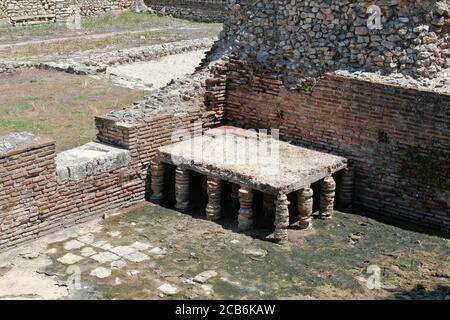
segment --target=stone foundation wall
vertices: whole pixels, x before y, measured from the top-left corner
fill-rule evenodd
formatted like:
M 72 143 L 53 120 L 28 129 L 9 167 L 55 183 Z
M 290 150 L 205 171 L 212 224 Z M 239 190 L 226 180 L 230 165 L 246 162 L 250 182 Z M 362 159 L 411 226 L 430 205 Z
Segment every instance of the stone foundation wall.
M 154 10 L 158 13 L 166 15 L 171 15 L 178 18 L 204 22 L 224 22 L 226 11 L 225 7 L 229 0 L 145 0 L 146 5 Z
M 269 67 L 240 60 L 234 56 L 227 65 L 227 102 L 225 106 L 225 117 L 227 121 L 243 127 L 280 129 L 282 139 L 304 146 L 341 155 L 354 160 L 356 170 L 355 207 L 363 212 L 411 225 L 418 226 L 441 233 L 450 234 L 450 95 L 361 80 L 330 73 L 319 79 L 315 85 L 305 86 L 299 91 L 287 90 L 277 72 Z
M 35 24 L 48 22 L 63 21 L 70 15 L 74 13 L 74 8 L 79 8 L 81 16 L 87 16 L 98 15 L 109 11 L 130 8 L 132 4 L 132 0 L 4 0 L 3 5 L 6 9 L 5 12 L 5 16 L 9 18 L 12 24 Z
M 228 9 L 229 15 L 225 23 L 225 39 L 232 39 L 234 46 L 233 51 L 244 60 L 252 60 L 264 64 L 276 65 L 287 86 L 294 86 L 300 77 L 317 76 L 331 70 L 346 68 L 363 68 L 369 70 L 377 70 L 387 73 L 399 72 L 416 77 L 432 78 L 444 68 L 450 68 L 450 17 L 449 0 L 433 0 L 395 1 L 390 0 L 364 1 L 355 0 L 345 1 L 262 0 L 258 1 L 237 0 L 232 2 Z M 376 20 L 376 9 L 380 14 L 380 20 Z

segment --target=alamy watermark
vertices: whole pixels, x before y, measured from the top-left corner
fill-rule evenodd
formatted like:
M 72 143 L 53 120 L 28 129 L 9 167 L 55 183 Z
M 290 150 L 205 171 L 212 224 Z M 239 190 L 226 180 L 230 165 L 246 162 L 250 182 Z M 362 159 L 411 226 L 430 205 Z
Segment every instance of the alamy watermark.
M 66 285 L 69 290 L 80 290 L 81 288 L 81 271 L 80 267 L 75 265 L 70 265 L 66 270 L 66 274 L 68 274 L 68 277 L 66 281 Z
M 180 165 L 188 159 L 196 163 L 207 163 L 225 167 L 240 166 L 246 167 L 266 173 L 275 175 L 279 173 L 280 165 L 280 134 L 278 129 L 266 129 L 255 130 L 251 129 L 247 130 L 241 134 L 233 129 L 225 129 L 222 135 L 214 137 L 207 135 L 203 135 L 203 126 L 202 122 L 195 122 L 193 132 L 181 127 L 172 133 L 172 143 L 187 141 L 181 145 L 174 145 L 171 160 L 174 165 Z
M 367 12 L 370 15 L 367 20 L 367 28 L 370 30 L 380 30 L 383 28 L 382 23 L 382 12 L 380 7 L 376 5 L 372 5 L 368 7 Z
M 382 288 L 381 275 L 381 268 L 377 265 L 371 265 L 367 268 L 366 272 L 371 275 L 367 278 L 366 283 L 366 285 L 369 290 L 379 290 Z
M 66 21 L 66 25 L 68 29 L 73 30 L 79 30 L 82 28 L 81 21 L 82 20 L 80 8 L 78 7 L 71 7 L 71 13 L 67 19 Z

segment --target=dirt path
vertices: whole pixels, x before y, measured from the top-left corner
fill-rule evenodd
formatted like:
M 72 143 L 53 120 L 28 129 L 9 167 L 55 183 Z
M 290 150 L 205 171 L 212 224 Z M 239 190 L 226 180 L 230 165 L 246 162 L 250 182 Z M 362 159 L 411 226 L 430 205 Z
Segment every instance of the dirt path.
M 205 55 L 205 50 L 198 50 L 189 52 L 167 56 L 156 60 L 152 61 L 122 65 L 116 67 L 108 68 L 109 73 L 115 74 L 120 76 L 124 76 L 128 78 L 141 80 L 144 85 L 153 89 L 160 89 L 173 79 L 175 79 L 186 74 L 193 73 L 196 67 L 198 66 Z M 124 83 L 125 87 L 133 88 L 133 82 L 128 85 Z
M 202 27 L 188 26 L 178 26 L 176 27 L 165 28 L 163 27 L 157 28 L 153 28 L 142 30 L 131 30 L 108 32 L 92 34 L 64 36 L 65 37 L 58 37 L 50 39 L 32 40 L 25 41 L 19 42 L 15 42 L 0 44 L 0 49 L 9 49 L 17 47 L 39 44 L 50 44 L 64 41 L 73 40 L 84 40 L 103 39 L 119 35 L 130 34 L 128 35 L 142 34 L 148 32 L 156 32 L 163 31 L 167 32 L 173 30 L 171 31 L 198 30 L 202 30 Z

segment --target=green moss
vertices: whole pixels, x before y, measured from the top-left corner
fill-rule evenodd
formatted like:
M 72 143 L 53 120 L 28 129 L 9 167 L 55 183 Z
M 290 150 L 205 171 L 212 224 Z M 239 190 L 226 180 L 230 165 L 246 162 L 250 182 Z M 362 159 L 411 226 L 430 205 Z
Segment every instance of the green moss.
M 414 147 L 410 147 L 405 152 L 402 159 L 401 173 L 404 177 L 411 178 L 422 184 L 436 187 L 442 191 L 446 191 L 450 190 L 449 180 L 450 178 L 450 153 L 441 151 L 432 150 L 428 148 Z

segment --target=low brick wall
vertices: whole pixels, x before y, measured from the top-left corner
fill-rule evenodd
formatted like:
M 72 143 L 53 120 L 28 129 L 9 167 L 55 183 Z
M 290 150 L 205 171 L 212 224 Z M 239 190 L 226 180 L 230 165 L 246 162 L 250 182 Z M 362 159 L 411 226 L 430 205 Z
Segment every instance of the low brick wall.
M 192 136 L 200 134 L 203 131 L 215 125 L 215 111 L 206 112 L 198 111 L 196 112 L 189 112 L 180 116 L 168 113 L 165 113 L 150 117 L 142 121 L 131 124 L 127 123 L 121 123 L 106 116 L 96 117 L 96 124 L 98 131 L 97 139 L 101 142 L 125 148 L 130 151 L 132 159 L 133 166 L 140 169 L 145 176 L 148 165 L 155 155 L 158 148 L 172 143 L 172 133 L 180 129 L 188 131 Z M 203 124 L 196 128 L 197 124 Z
M 227 72 L 227 101 L 225 109 L 225 117 L 227 121 L 244 127 L 280 129 L 282 138 L 297 144 L 333 153 L 354 159 L 357 172 L 355 203 L 356 208 L 379 217 L 387 217 L 397 222 L 421 227 L 450 235 L 450 95 L 436 93 L 365 81 L 329 74 L 318 80 L 317 84 L 299 91 L 290 91 L 284 88 L 275 71 L 265 70 L 264 66 L 257 66 L 231 58 Z
M 147 6 L 159 13 L 163 13 L 166 15 L 171 15 L 178 18 L 186 19 L 203 22 L 224 22 L 226 11 L 225 7 L 228 1 L 226 0 L 146 0 L 145 2 Z
M 117 168 L 109 172 L 96 172 L 82 180 L 67 180 L 58 183 L 55 148 L 55 141 L 38 137 L 28 134 L 12 134 L 0 139 L 0 150 L 7 150 L 0 152 L 0 251 L 13 247 L 21 243 L 31 240 L 55 230 L 76 224 L 109 211 L 129 206 L 144 199 L 145 177 L 142 179 L 130 165 Z

